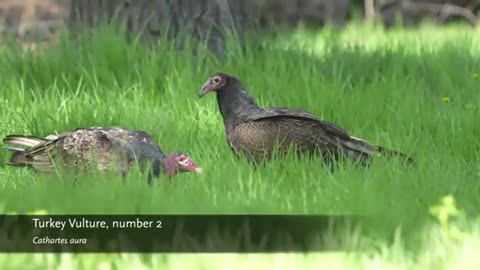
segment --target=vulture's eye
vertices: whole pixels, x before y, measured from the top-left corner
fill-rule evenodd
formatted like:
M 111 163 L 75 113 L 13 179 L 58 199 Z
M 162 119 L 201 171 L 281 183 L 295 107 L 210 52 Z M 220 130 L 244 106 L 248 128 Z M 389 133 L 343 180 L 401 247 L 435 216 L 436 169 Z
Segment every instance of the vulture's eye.
M 212 80 L 213 83 L 215 84 L 219 84 L 221 80 L 219 77 L 214 77 Z
M 186 157 L 183 156 L 178 159 L 178 163 L 179 165 L 184 167 L 188 165 L 189 163 L 189 159 Z

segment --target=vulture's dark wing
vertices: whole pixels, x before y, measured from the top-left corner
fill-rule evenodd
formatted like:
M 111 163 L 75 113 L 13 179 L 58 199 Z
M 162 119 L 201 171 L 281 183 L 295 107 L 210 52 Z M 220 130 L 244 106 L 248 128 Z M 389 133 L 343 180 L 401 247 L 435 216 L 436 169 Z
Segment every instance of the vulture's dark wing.
M 254 112 L 242 117 L 242 119 L 244 122 L 265 120 L 269 118 L 273 120 L 276 118 L 293 118 L 308 121 L 313 121 L 319 125 L 329 135 L 337 137 L 344 140 L 352 140 L 352 137 L 348 134 L 346 130 L 330 122 L 321 120 L 314 115 L 306 111 L 286 108 L 280 107 L 273 107 L 269 108 L 266 108 L 260 111 Z
M 163 160 L 166 156 L 159 146 L 155 144 L 155 143 L 149 134 L 143 131 L 134 131 L 126 130 L 122 128 L 110 128 L 106 129 L 102 129 L 101 131 L 105 136 L 108 139 L 115 145 L 120 147 L 126 150 L 128 154 L 133 156 L 138 159 L 156 159 Z
M 320 141 L 336 147 L 337 149 L 341 149 L 349 155 L 355 157 L 360 157 L 365 158 L 365 155 L 375 155 L 398 156 L 410 163 L 415 163 L 414 159 L 405 154 L 397 151 L 384 148 L 376 145 L 372 145 L 365 140 L 355 137 L 349 135 L 346 130 L 330 122 L 321 120 L 311 113 L 301 110 L 294 110 L 286 108 L 267 108 L 262 111 L 256 111 L 243 118 L 244 122 L 258 123 L 268 119 L 285 122 L 286 119 L 293 119 L 300 120 L 306 124 L 301 124 L 306 130 L 302 131 L 303 136 L 311 136 L 313 132 L 321 139 Z M 296 129 L 298 125 L 292 125 L 288 128 Z
M 153 140 L 149 134 L 143 131 L 132 131 L 119 128 L 110 128 L 102 131 L 109 140 L 116 146 L 126 151 L 128 162 L 135 161 L 139 162 L 140 166 L 151 165 L 151 171 L 149 175 L 149 183 L 152 179 L 152 177 L 158 177 L 161 171 L 161 165 L 166 156 L 159 146 L 155 144 Z
M 370 155 L 374 153 L 375 149 L 365 141 L 352 137 L 343 129 L 330 122 L 322 121 L 312 114 L 302 110 L 294 110 L 286 108 L 265 108 L 267 109 L 252 110 L 239 118 L 240 120 L 236 125 L 234 131 L 228 135 L 229 142 L 234 152 L 246 151 L 256 159 L 264 154 L 279 146 L 284 152 L 289 145 L 295 145 L 297 149 L 302 152 L 310 152 L 319 149 L 326 154 L 327 152 L 336 153 L 342 152 L 356 159 L 360 159 L 366 161 Z

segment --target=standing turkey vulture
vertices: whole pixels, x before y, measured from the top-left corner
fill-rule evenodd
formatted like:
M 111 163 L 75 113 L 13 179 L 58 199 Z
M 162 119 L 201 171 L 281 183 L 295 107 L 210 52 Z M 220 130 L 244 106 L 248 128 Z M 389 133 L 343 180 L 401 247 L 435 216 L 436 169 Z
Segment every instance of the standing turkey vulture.
M 208 79 L 199 92 L 199 99 L 211 91 L 216 92 L 219 109 L 224 121 L 226 136 L 228 143 L 235 154 L 245 153 L 248 159 L 257 162 L 271 157 L 275 150 L 281 155 L 287 152 L 293 146 L 297 152 L 306 154 L 319 153 L 327 160 L 335 159 L 341 155 L 345 155 L 359 162 L 364 165 L 368 165 L 373 155 L 379 155 L 383 154 L 400 156 L 413 164 L 413 159 L 401 153 L 378 146 L 370 144 L 364 140 L 350 136 L 345 130 L 333 124 L 319 119 L 307 111 L 276 107 L 270 108 L 261 108 L 247 92 L 238 79 L 225 73 L 218 72 Z
M 65 132 L 57 136 L 51 135 L 44 139 L 32 136 L 14 135 L 8 135 L 3 141 L 4 143 L 23 147 L 3 147 L 13 152 L 9 165 L 33 167 L 37 171 L 52 172 L 55 168 L 54 163 L 60 161 L 60 164 L 66 167 L 85 168 L 92 165 L 101 171 L 112 169 L 118 170 L 124 175 L 137 160 L 140 165 L 151 165 L 149 179 L 159 176 L 160 172 L 164 172 L 168 177 L 180 172 L 191 172 L 200 173 L 201 169 L 185 154 L 175 152 L 167 156 L 153 141 L 147 132 L 130 130 L 120 127 L 89 127 Z

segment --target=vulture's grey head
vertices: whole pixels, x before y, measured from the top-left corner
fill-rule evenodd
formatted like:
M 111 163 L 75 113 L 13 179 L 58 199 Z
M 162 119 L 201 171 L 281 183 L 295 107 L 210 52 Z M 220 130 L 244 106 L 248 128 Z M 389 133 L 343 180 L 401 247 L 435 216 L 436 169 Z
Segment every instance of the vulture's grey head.
M 201 89 L 199 93 L 199 98 L 203 97 L 205 95 L 210 92 L 215 91 L 219 91 L 223 90 L 228 87 L 230 81 L 234 79 L 234 78 L 229 75 L 225 73 L 219 72 L 217 72 L 208 79 L 204 84 Z
M 167 176 L 172 176 L 178 173 L 183 172 L 193 172 L 198 174 L 202 172 L 201 168 L 196 165 L 190 157 L 185 154 L 178 152 L 174 152 L 166 157 L 164 161 L 164 165 L 166 172 Z

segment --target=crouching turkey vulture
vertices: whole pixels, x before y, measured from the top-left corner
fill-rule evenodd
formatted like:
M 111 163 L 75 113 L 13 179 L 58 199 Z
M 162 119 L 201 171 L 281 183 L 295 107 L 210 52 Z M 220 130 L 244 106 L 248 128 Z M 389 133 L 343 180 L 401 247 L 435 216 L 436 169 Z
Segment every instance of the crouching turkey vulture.
M 270 108 L 261 108 L 247 92 L 238 79 L 225 73 L 220 72 L 215 74 L 206 81 L 199 93 L 200 98 L 210 92 L 215 91 L 220 112 L 223 118 L 227 141 L 235 154 L 245 154 L 249 160 L 256 162 L 271 158 L 276 149 L 281 156 L 293 147 L 299 153 L 305 154 L 320 153 L 327 160 L 333 160 L 344 155 L 365 165 L 369 164 L 372 156 L 376 155 L 399 156 L 411 164 L 415 161 L 411 158 L 404 154 L 378 146 L 370 144 L 364 140 L 351 136 L 343 129 L 333 124 L 319 119 L 307 111 L 276 107 Z
M 167 155 L 155 144 L 148 133 L 141 131 L 135 131 L 120 127 L 89 127 L 65 132 L 57 136 L 51 135 L 45 138 L 40 138 L 32 136 L 14 135 L 9 135 L 2 141 L 6 144 L 14 145 L 17 147 L 3 147 L 13 152 L 8 165 L 31 167 L 38 171 L 50 172 L 55 170 L 55 164 L 59 164 L 68 168 L 86 168 L 93 165 L 97 169 L 101 171 L 112 169 L 120 171 L 123 175 L 137 162 L 141 165 L 148 165 L 152 167 L 149 173 L 149 180 L 156 178 L 163 172 L 170 177 L 180 172 L 191 172 L 200 173 L 201 169 L 187 155 L 177 152 Z

